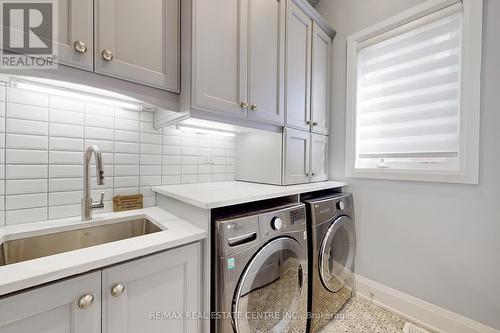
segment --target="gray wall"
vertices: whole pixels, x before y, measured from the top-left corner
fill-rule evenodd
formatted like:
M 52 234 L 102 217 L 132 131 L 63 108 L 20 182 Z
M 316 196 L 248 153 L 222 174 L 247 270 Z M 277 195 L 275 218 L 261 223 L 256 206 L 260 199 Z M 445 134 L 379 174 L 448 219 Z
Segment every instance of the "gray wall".
M 332 113 L 331 178 L 348 182 L 356 200 L 356 221 L 358 241 L 357 264 L 357 273 L 364 276 L 500 330 L 500 57 L 500 0 L 485 0 L 483 63 L 483 82 L 481 116 L 481 158 L 480 185 L 470 185 L 354 179 L 344 178 L 346 36 L 422 2 L 421 0 L 324 0 L 317 6 L 321 14 L 332 24 L 338 33 L 334 42 Z

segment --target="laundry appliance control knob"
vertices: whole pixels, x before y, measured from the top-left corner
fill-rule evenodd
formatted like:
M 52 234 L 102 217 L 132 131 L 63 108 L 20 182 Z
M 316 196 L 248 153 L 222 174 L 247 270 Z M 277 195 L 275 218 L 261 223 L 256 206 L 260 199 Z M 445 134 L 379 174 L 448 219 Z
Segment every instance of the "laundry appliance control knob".
M 281 230 L 283 226 L 283 222 L 281 218 L 277 217 L 273 217 L 271 221 L 271 226 L 273 230 Z

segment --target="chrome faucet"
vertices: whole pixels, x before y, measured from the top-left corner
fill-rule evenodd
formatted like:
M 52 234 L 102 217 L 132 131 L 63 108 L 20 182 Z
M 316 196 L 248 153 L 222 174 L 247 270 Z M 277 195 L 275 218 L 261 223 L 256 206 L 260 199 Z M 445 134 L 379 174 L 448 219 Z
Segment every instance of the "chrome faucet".
M 83 221 L 92 220 L 92 209 L 104 208 L 104 191 L 101 194 L 100 202 L 93 202 L 91 197 L 90 190 L 90 161 L 93 154 L 96 162 L 96 171 L 97 185 L 104 185 L 104 177 L 103 162 L 101 153 L 99 148 L 95 145 L 90 145 L 87 149 L 84 156 L 84 168 L 83 172 L 84 176 L 84 196 L 81 203 L 81 217 Z

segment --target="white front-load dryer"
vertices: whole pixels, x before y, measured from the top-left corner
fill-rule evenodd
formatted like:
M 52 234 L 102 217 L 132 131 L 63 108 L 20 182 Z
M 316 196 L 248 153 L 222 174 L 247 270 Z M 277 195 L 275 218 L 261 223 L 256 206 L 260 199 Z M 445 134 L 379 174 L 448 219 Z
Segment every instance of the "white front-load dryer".
M 352 194 L 342 193 L 305 201 L 308 215 L 309 268 L 309 309 L 310 313 L 309 332 L 316 332 L 329 323 L 348 301 L 352 297 L 354 262 L 356 239 L 354 224 L 354 211 Z

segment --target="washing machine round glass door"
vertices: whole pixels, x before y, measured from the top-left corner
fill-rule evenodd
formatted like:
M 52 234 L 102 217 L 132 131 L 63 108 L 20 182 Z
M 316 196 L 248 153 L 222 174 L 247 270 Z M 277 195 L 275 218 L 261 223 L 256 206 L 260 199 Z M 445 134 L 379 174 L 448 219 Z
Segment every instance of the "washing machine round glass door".
M 320 248 L 319 259 L 319 272 L 322 283 L 330 292 L 337 292 L 345 286 L 352 273 L 355 245 L 355 234 L 353 221 L 348 216 L 341 216 L 334 220 L 327 230 L 324 237 Z
M 253 257 L 241 275 L 233 300 L 233 311 L 232 315 L 234 328 L 237 333 L 276 332 L 305 332 L 306 324 L 307 292 L 306 277 L 307 263 L 304 259 L 305 252 L 297 241 L 288 237 L 283 237 L 271 241 L 262 247 Z

